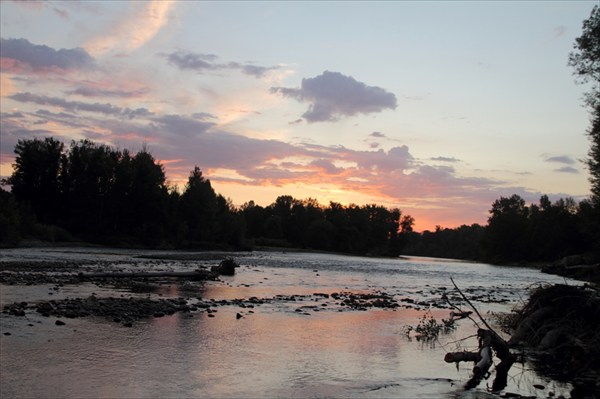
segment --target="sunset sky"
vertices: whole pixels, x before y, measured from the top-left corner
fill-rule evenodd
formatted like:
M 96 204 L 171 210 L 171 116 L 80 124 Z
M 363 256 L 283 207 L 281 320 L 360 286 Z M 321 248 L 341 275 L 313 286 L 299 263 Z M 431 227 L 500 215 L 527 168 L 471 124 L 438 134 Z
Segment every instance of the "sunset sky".
M 332 201 L 362 205 L 370 203 L 399 208 L 416 219 L 416 230 L 486 222 L 492 201 L 515 193 L 536 204 L 543 193 L 554 199 L 570 196 L 579 201 L 589 195 L 588 173 L 582 161 L 590 148 L 585 133 L 590 119 L 581 99 L 588 87 L 577 84 L 567 61 L 582 24 L 598 1 L 462 2 L 225 1 L 221 2 L 195 1 L 1 1 L 1 176 L 10 176 L 17 140 L 52 136 L 66 143 L 83 139 L 138 151 L 145 145 L 165 167 L 169 182 L 183 188 L 190 171 L 197 164 L 216 190 L 238 206 L 251 200 L 266 207 L 280 195 L 317 199 L 323 206 Z

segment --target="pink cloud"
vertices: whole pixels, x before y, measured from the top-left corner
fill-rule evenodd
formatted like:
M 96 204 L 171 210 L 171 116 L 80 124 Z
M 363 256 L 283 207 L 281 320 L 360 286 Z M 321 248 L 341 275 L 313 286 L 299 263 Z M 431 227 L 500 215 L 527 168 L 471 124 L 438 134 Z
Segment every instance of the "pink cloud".
M 163 159 L 168 178 L 182 185 L 193 166 L 198 165 L 213 182 L 244 187 L 281 187 L 281 196 L 289 185 L 333 188 L 351 197 L 353 192 L 361 198 L 372 198 L 372 202 L 400 208 L 417 219 L 417 226 L 427 226 L 425 220 L 433 220 L 445 227 L 474 222 L 484 223 L 491 203 L 502 195 L 524 194 L 534 199 L 537 194 L 524 189 L 504 187 L 507 183 L 486 178 L 459 176 L 453 166 L 429 164 L 415 157 L 406 145 L 395 146 L 387 150 L 356 150 L 339 146 L 327 146 L 312 144 L 293 144 L 282 141 L 251 138 L 221 130 L 215 121 L 216 117 L 208 113 L 198 112 L 192 115 L 140 112 L 106 103 L 75 101 L 28 93 L 10 96 L 12 100 L 40 108 L 35 111 L 2 116 L 3 145 L 14 145 L 18 139 L 52 134 L 52 131 L 35 129 L 36 121 L 41 118 L 70 126 L 74 137 L 86 137 L 122 148 L 139 150 L 145 142 L 156 158 Z M 238 204 L 254 198 L 232 198 Z
M 85 47 L 91 54 L 100 54 L 110 51 L 131 51 L 141 47 L 157 35 L 160 30 L 168 23 L 170 10 L 174 7 L 175 2 L 166 0 L 154 0 L 142 2 L 133 2 L 131 12 L 124 16 L 113 22 L 112 26 L 103 33 L 92 38 L 86 43 Z

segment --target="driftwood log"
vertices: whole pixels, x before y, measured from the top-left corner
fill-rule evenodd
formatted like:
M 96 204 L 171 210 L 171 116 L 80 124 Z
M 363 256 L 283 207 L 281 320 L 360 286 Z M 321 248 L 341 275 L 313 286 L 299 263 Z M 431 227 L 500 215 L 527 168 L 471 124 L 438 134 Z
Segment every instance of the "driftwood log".
M 473 370 L 473 377 L 465 384 L 465 389 L 470 389 L 475 387 L 485 378 L 489 377 L 489 369 L 492 364 L 492 349 L 501 361 L 496 367 L 496 377 L 492 386 L 492 391 L 499 391 L 507 386 L 508 372 L 515 360 L 514 356 L 510 351 L 507 343 L 496 334 L 488 330 L 483 329 L 479 329 L 477 334 L 479 341 L 479 352 L 455 352 L 446 354 L 444 360 L 448 363 L 458 363 L 462 361 L 475 362 L 476 364 Z
M 480 383 L 482 379 L 489 377 L 489 369 L 493 363 L 492 360 L 493 350 L 498 358 L 501 362 L 495 367 L 496 373 L 496 377 L 492 386 L 492 391 L 499 391 L 505 388 L 507 384 L 508 372 L 515 361 L 515 357 L 510 351 L 509 344 L 496 333 L 481 315 L 478 310 L 458 287 L 451 277 L 452 283 L 462 297 L 473 310 L 487 329 L 479 328 L 477 334 L 479 342 L 479 352 L 461 352 L 447 353 L 444 360 L 449 363 L 458 363 L 462 361 L 471 361 L 476 362 L 473 372 L 473 377 L 465 384 L 465 389 L 470 389 L 475 387 Z

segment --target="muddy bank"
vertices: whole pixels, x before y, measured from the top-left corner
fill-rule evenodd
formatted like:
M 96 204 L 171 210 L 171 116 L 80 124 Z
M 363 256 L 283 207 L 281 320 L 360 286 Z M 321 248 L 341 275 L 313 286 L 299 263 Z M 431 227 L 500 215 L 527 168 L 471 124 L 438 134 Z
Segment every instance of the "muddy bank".
M 600 284 L 600 263 L 589 265 L 581 264 L 571 265 L 563 263 L 553 264 L 542 267 L 542 272 L 561 276 L 594 283 L 596 284 Z
M 600 259 L 598 254 L 588 253 L 590 254 L 575 255 L 569 256 L 556 261 L 550 264 L 541 265 L 541 271 L 547 273 L 589 282 L 596 284 L 600 284 Z

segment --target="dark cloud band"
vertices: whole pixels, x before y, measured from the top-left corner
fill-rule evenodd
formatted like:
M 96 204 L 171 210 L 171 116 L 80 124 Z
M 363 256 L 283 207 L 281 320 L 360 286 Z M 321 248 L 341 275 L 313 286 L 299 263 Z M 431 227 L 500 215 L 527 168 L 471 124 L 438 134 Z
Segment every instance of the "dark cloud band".
M 23 38 L 19 39 L 7 39 L 1 38 L 2 58 L 10 58 L 28 65 L 34 69 L 40 69 L 56 67 L 62 69 L 80 69 L 90 67 L 95 63 L 93 59 L 83 48 L 64 49 L 56 50 L 45 45 L 36 45 Z

